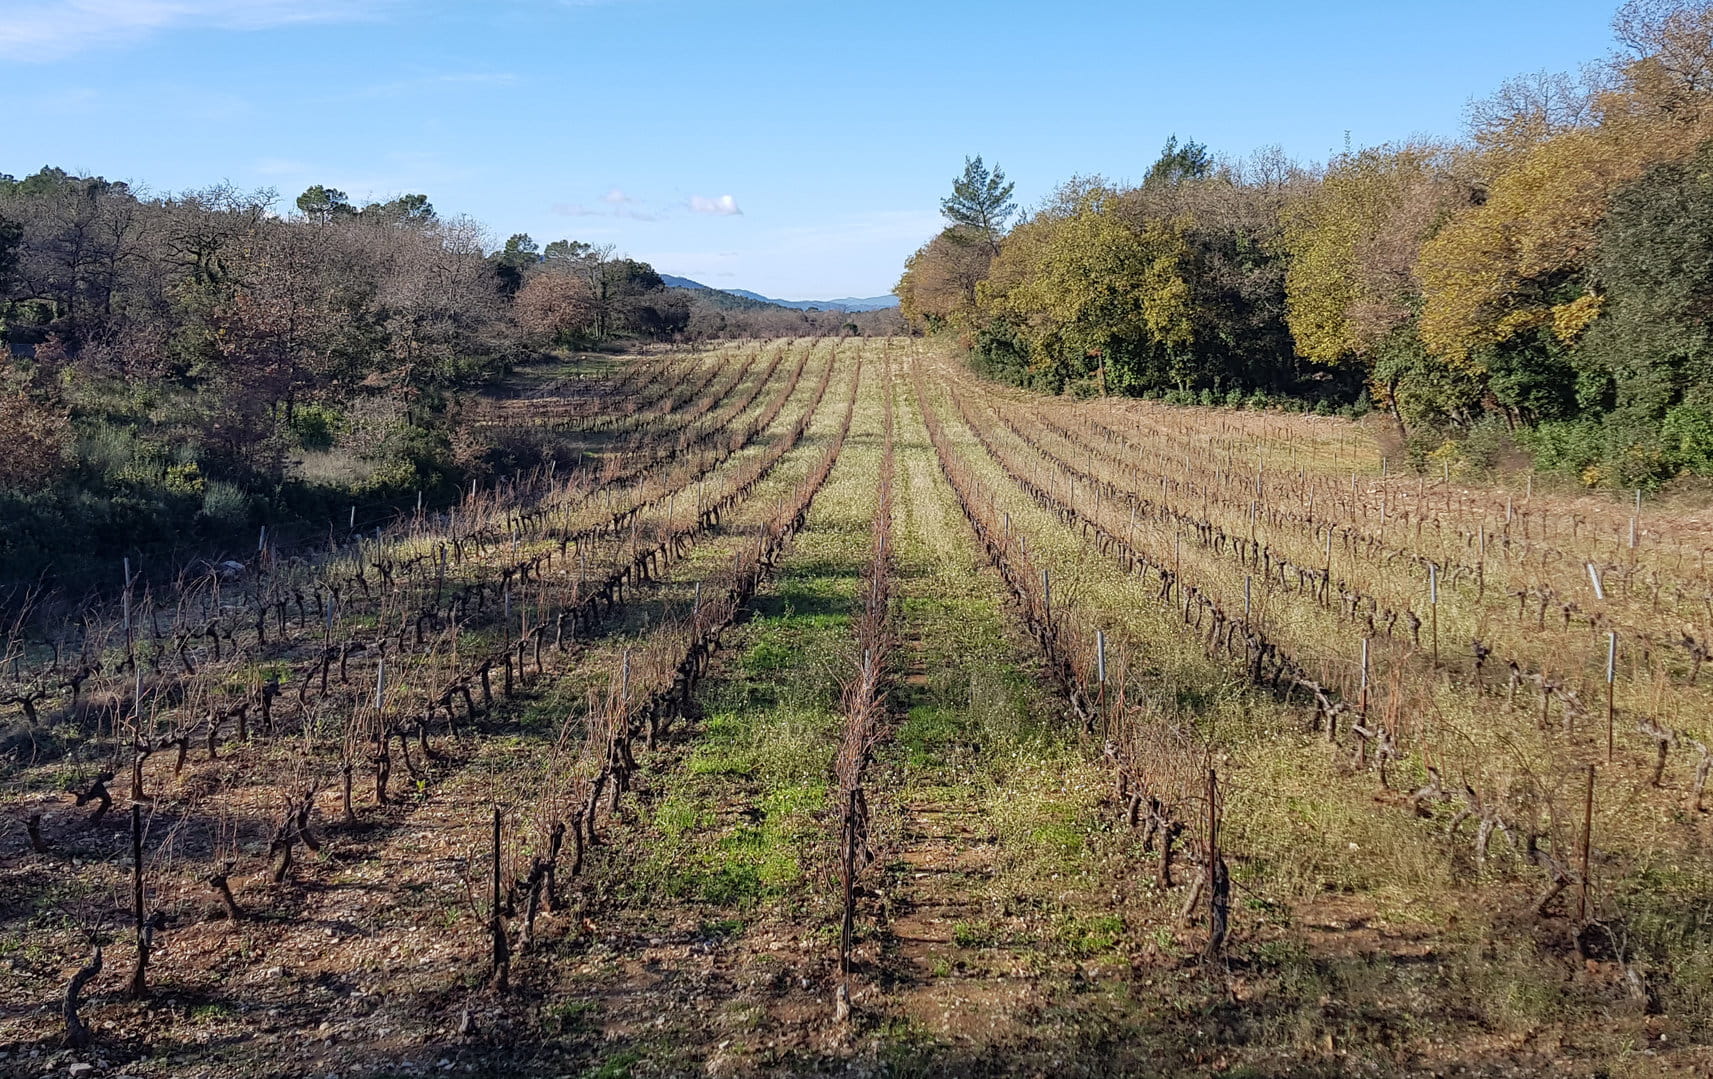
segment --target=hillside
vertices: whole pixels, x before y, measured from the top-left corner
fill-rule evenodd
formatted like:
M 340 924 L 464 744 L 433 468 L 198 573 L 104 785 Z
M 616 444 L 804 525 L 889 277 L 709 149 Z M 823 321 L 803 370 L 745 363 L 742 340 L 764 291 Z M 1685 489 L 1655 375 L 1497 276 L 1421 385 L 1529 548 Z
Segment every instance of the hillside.
M 729 290 L 732 294 L 781 306 L 803 310 L 817 309 L 856 312 L 881 310 L 898 306 L 898 298 L 893 296 L 799 301 L 773 299 L 745 290 Z
M 674 283 L 687 280 L 666 275 L 661 275 L 669 289 L 685 294 L 692 302 L 720 310 L 761 311 L 766 310 L 788 310 L 781 305 L 744 295 L 694 284 L 684 285 Z
M 743 289 L 715 289 L 690 279 L 662 273 L 661 280 L 669 287 L 699 292 L 716 293 L 760 304 L 798 310 L 843 311 L 856 313 L 890 309 L 899 306 L 898 298 L 890 295 L 879 297 L 797 301 L 777 299 Z M 714 303 L 723 306 L 737 306 L 715 298 Z

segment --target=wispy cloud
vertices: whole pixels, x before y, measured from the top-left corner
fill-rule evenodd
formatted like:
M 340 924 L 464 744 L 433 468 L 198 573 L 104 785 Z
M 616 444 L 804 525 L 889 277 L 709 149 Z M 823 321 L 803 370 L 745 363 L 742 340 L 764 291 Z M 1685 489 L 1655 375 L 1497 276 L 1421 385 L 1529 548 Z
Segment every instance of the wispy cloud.
M 554 215 L 573 217 L 607 217 L 649 222 L 662 220 L 667 216 L 664 210 L 649 208 L 644 200 L 634 197 L 618 187 L 614 187 L 599 198 L 599 205 L 564 202 L 555 204 L 549 208 Z
M 434 152 L 393 151 L 364 156 L 360 164 L 286 156 L 262 156 L 249 161 L 241 179 L 278 184 L 288 201 L 310 184 L 318 183 L 344 191 L 354 203 L 385 200 L 407 193 L 426 193 L 432 196 L 445 186 L 467 183 L 475 172 L 465 157 Z M 451 216 L 456 207 L 438 206 L 443 216 Z
M 352 21 L 375 17 L 397 0 L 10 0 L 0 22 L 0 57 L 23 61 L 52 61 L 95 47 L 129 43 L 166 30 L 181 28 L 210 28 L 234 30 L 258 30 L 298 24 Z
M 689 200 L 689 207 L 694 213 L 714 215 L 741 215 L 742 211 L 731 194 L 727 194 L 712 198 L 693 194 Z
M 648 222 L 662 220 L 662 215 L 627 205 L 606 205 L 593 207 L 578 203 L 557 203 L 549 208 L 552 213 L 559 216 L 620 218 Z

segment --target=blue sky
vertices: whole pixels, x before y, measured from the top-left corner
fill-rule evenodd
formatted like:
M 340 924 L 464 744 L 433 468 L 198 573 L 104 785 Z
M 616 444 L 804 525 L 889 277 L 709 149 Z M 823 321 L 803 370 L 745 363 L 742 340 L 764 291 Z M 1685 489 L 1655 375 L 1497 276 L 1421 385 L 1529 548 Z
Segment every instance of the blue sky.
M 478 218 L 500 242 L 513 232 L 610 244 L 667 272 L 791 299 L 878 295 L 892 288 L 904 258 L 938 228 L 937 205 L 969 153 L 1004 167 L 1027 206 L 1076 173 L 1139 178 L 1172 132 L 1237 156 L 1273 143 L 1302 160 L 1322 160 L 1349 139 L 1358 147 L 1413 135 L 1457 135 L 1466 103 L 1515 73 L 1572 69 L 1607 52 L 1614 0 L 1528 0 L 1424 2 L 985 3 L 728 0 L 0 0 L 1 103 L 10 119 L 0 169 L 20 176 L 48 163 L 173 191 L 221 181 L 278 189 L 284 206 L 313 182 L 342 188 L 359 200 L 423 191 L 441 212 Z

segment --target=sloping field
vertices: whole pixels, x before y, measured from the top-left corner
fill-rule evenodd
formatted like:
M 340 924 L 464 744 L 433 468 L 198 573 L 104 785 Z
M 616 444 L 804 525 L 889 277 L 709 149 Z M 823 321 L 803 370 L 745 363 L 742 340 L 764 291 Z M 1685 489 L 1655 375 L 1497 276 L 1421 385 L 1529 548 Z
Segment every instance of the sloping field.
M 1388 474 L 1361 428 L 1335 420 L 1036 398 L 979 382 L 917 340 L 815 339 L 648 353 L 615 367 L 539 372 L 480 419 L 583 464 L 531 471 L 471 492 L 458 508 L 213 577 L 16 624 L 1 669 L 0 1074 L 257 1075 L 1700 1075 L 1713 1065 L 1704 1032 L 1713 1013 L 1713 875 L 1705 865 L 1712 603 L 1703 522 L 1625 505 Z

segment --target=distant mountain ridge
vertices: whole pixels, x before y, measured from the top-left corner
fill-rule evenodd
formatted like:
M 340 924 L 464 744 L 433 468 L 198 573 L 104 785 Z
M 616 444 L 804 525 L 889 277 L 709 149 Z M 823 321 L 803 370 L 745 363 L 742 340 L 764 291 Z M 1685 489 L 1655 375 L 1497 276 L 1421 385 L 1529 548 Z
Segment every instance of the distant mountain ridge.
M 796 301 L 783 300 L 769 297 L 751 291 L 739 289 L 715 289 L 690 279 L 667 274 L 660 274 L 662 282 L 669 287 L 722 293 L 758 303 L 799 310 L 808 310 L 812 309 L 851 312 L 861 312 L 887 309 L 900 305 L 897 296 L 888 295 L 879 297 L 859 298 L 848 297 L 828 300 Z

